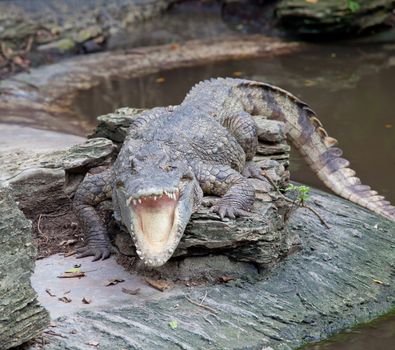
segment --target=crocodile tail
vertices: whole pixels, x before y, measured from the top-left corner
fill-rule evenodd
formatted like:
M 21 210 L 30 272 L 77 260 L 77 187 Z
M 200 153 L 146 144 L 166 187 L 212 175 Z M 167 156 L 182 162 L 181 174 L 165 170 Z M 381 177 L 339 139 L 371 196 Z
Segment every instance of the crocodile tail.
M 382 196 L 368 186 L 362 184 L 359 178 L 355 176 L 355 171 L 349 168 L 349 161 L 341 157 L 343 151 L 336 146 L 337 140 L 329 136 L 314 112 L 309 106 L 285 90 L 268 84 L 257 82 L 239 80 L 237 90 L 241 92 L 240 99 L 248 112 L 254 115 L 263 115 L 284 122 L 288 138 L 299 151 L 311 168 L 324 183 L 327 187 L 340 196 L 362 206 L 395 222 L 395 207 Z

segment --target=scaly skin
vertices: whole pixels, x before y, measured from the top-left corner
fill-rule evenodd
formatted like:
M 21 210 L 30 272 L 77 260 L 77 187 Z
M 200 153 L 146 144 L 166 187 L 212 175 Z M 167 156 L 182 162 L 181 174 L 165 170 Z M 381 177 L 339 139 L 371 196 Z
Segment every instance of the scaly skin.
M 256 152 L 257 142 L 257 128 L 252 116 L 260 115 L 285 122 L 287 135 L 320 179 L 337 194 L 395 221 L 395 208 L 367 186 L 361 185 L 345 159 L 341 158 L 341 150 L 334 147 L 336 140 L 328 136 L 314 113 L 308 106 L 286 91 L 268 84 L 238 79 L 224 79 L 220 78 L 202 82 L 194 87 L 179 106 L 155 109 L 141 114 L 130 127 L 129 134 L 111 171 L 86 178 L 77 191 L 74 202 L 75 209 L 88 235 L 88 244 L 81 252 L 81 256 L 92 255 L 97 259 L 109 257 L 111 248 L 103 225 L 94 210 L 94 205 L 110 196 L 113 200 L 115 217 L 125 225 L 134 240 L 138 255 L 149 266 L 160 266 L 170 258 L 177 246 L 191 215 L 200 205 L 202 194 L 212 194 L 222 197 L 212 209 L 222 218 L 248 215 L 254 201 L 254 190 L 246 177 L 262 178 L 260 171 L 251 161 Z

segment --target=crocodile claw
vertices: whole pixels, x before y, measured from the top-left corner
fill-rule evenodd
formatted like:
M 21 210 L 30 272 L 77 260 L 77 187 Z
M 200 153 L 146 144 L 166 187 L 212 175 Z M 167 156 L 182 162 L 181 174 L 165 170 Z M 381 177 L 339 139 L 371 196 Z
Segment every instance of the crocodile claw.
M 231 205 L 225 204 L 217 204 L 219 205 L 214 205 L 210 210 L 211 212 L 215 212 L 216 213 L 220 216 L 221 220 L 224 220 L 226 216 L 227 217 L 231 219 L 235 219 L 237 217 L 247 216 L 251 214 L 247 211 L 240 208 L 236 208 Z
M 110 254 L 115 253 L 117 252 L 116 248 L 111 245 L 106 244 L 100 245 L 90 245 L 88 244 L 87 246 L 79 248 L 76 251 L 77 255 L 75 256 L 78 258 L 82 258 L 90 256 L 94 257 L 92 261 L 103 260 L 107 259 L 112 255 Z

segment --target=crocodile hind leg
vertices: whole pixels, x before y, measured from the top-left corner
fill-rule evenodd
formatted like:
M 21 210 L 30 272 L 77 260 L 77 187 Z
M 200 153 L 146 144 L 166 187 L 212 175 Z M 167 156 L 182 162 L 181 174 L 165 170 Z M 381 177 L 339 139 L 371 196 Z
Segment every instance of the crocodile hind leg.
M 108 170 L 95 175 L 87 176 L 79 186 L 74 196 L 73 205 L 74 210 L 83 229 L 87 242 L 87 246 L 77 249 L 77 257 L 80 258 L 88 256 L 94 256 L 93 261 L 108 258 L 116 250 L 111 244 L 104 225 L 95 208 L 100 203 L 107 199 L 111 198 L 112 190 L 111 184 L 112 176 L 111 170 Z
M 248 181 L 248 179 L 229 166 L 213 163 L 199 163 L 194 169 L 195 175 L 199 182 L 202 189 L 205 194 L 221 196 L 219 203 L 213 206 L 211 210 L 219 214 L 220 218 L 228 217 L 233 219 L 236 217 L 249 215 L 249 212 L 255 199 L 255 191 L 253 187 Z
M 222 125 L 228 129 L 229 131 L 236 139 L 245 152 L 247 162 L 252 160 L 256 152 L 257 147 L 258 143 L 257 134 L 257 126 L 254 120 L 250 114 L 243 111 L 241 111 L 235 114 L 228 116 L 222 121 Z
M 222 123 L 223 126 L 227 128 L 236 139 L 243 149 L 245 153 L 246 157 L 246 162 L 242 174 L 246 177 L 252 178 L 256 178 L 261 180 L 265 180 L 264 176 L 261 173 L 261 168 L 255 164 L 252 160 L 256 153 L 258 143 L 257 132 L 257 126 L 253 118 L 249 113 L 242 111 L 238 112 L 240 113 L 226 117 Z

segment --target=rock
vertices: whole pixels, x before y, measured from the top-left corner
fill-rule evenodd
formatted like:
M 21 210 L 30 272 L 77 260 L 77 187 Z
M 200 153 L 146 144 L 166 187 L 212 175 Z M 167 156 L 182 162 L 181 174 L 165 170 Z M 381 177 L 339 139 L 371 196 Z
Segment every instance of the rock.
M 98 167 L 108 167 L 114 159 L 116 154 L 116 147 L 111 140 L 104 138 L 91 138 L 84 143 L 76 145 L 67 150 L 62 157 L 62 167 L 65 171 L 63 190 L 67 196 L 72 196 L 78 186 L 83 180 L 86 174 L 90 169 Z
M 115 112 L 97 117 L 98 124 L 93 133 L 88 138 L 102 137 L 107 138 L 111 140 L 116 143 L 122 143 L 127 135 L 127 131 L 130 125 L 137 115 L 145 110 L 135 108 L 126 107 L 115 110 Z
M 14 197 L 18 202 L 20 208 L 29 219 L 33 219 L 35 215 L 40 214 L 42 208 L 53 209 L 64 204 L 67 199 L 63 191 L 65 173 L 62 167 L 62 161 L 65 151 L 60 150 L 52 152 L 44 151 L 43 152 L 23 150 L 12 150 L 1 152 L 0 159 L 2 166 L 0 170 L 0 186 L 12 187 Z
M 275 143 L 282 142 L 286 139 L 285 132 L 285 124 L 279 121 L 266 119 L 262 117 L 257 116 L 255 119 L 258 129 L 258 139 L 263 142 Z
M 224 281 L 239 279 L 246 280 L 253 280 L 259 278 L 259 269 L 252 264 L 233 260 L 224 255 L 209 255 L 204 256 L 188 256 L 181 260 L 171 260 L 161 267 L 157 268 L 148 268 L 138 260 L 132 269 L 139 274 L 145 275 L 169 281 L 182 281 L 192 283 L 201 283 L 205 282 L 216 283 Z
M 285 0 L 278 3 L 276 14 L 279 20 L 279 24 L 293 33 L 304 35 L 317 36 L 332 36 L 337 35 L 343 38 L 346 36 L 355 36 L 374 32 L 380 29 L 387 29 L 393 26 L 395 17 L 394 11 L 395 7 L 395 0 L 358 0 L 342 1 L 322 0 L 316 1 L 294 0 Z
M 77 43 L 81 44 L 89 40 L 95 39 L 103 34 L 103 32 L 102 28 L 98 25 L 91 25 L 90 27 L 84 28 L 78 32 L 74 34 L 74 39 Z
M 62 158 L 62 165 L 65 170 L 70 173 L 73 172 L 82 172 L 94 167 L 101 165 L 109 164 L 112 156 L 115 150 L 115 146 L 111 140 L 104 138 L 91 138 L 84 143 L 73 146 L 66 152 Z
M 31 224 L 19 209 L 8 188 L 0 187 L 0 210 L 1 214 L 0 225 L 0 335 L 0 349 L 7 349 L 17 346 L 39 335 L 49 323 L 49 317 L 47 311 L 37 302 L 37 295 L 31 286 L 30 281 L 30 276 L 32 275 L 35 263 L 36 249 L 33 244 L 31 233 Z
M 28 1 L 19 1 L 5 0 L 0 3 L 0 39 L 18 43 L 30 37 L 34 37 L 40 43 L 48 43 L 48 45 L 41 46 L 39 50 L 50 50 L 57 49 L 62 53 L 69 51 L 74 48 L 76 44 L 80 44 L 103 35 L 107 38 L 113 32 L 131 25 L 136 22 L 153 17 L 166 10 L 175 0 L 149 0 L 145 1 L 133 0 L 115 0 L 110 3 L 104 0 L 83 2 L 72 0 L 66 5 L 55 3 L 48 7 L 46 0 L 36 0 L 33 5 Z
M 119 272 L 125 282 L 115 286 L 105 287 L 108 305 L 95 307 L 94 302 L 83 310 L 57 319 L 56 332 L 68 338 L 52 337 L 50 343 L 46 345 L 46 350 L 80 348 L 89 341 L 96 340 L 101 348 L 192 349 L 264 349 L 287 350 L 297 348 L 307 343 L 315 342 L 360 323 L 366 322 L 393 309 L 395 302 L 395 285 L 393 281 L 393 268 L 395 264 L 395 224 L 347 201 L 320 191 L 312 190 L 310 204 L 316 208 L 331 227 L 328 231 L 312 213 L 304 209 L 297 210 L 289 221 L 289 229 L 301 239 L 303 250 L 289 257 L 268 271 L 262 271 L 257 277 L 252 270 L 245 275 L 246 279 L 230 280 L 222 284 L 196 286 L 191 282 L 185 282 L 163 292 L 148 288 L 144 280 L 133 274 L 129 278 Z M 192 257 L 188 269 L 196 265 L 195 274 L 208 267 L 203 259 L 197 262 Z M 216 265 L 225 270 L 235 268 L 230 261 L 222 257 L 217 259 Z M 103 281 L 97 274 L 91 281 L 90 290 L 102 289 Z M 134 289 L 142 288 L 137 296 L 122 294 L 122 287 Z M 81 261 L 69 258 L 60 261 L 59 269 L 63 269 L 66 262 L 70 266 Z M 173 329 L 168 326 L 171 321 L 177 321 L 177 328 Z M 97 264 L 109 264 L 107 260 Z M 97 296 L 100 303 L 104 298 Z M 375 280 L 384 282 L 379 285 Z M 92 265 L 86 265 L 88 271 Z M 112 271 L 111 275 L 119 276 Z
M 286 143 L 270 144 L 262 144 L 262 143 L 258 145 L 257 154 L 266 156 L 271 155 L 278 155 L 280 154 L 284 156 L 282 157 L 289 157 L 290 150 L 290 146 Z
M 38 50 L 41 51 L 46 51 L 60 53 L 64 53 L 72 51 L 76 46 L 76 42 L 72 40 L 74 39 L 68 38 L 64 38 L 57 40 L 44 44 L 38 46 Z

